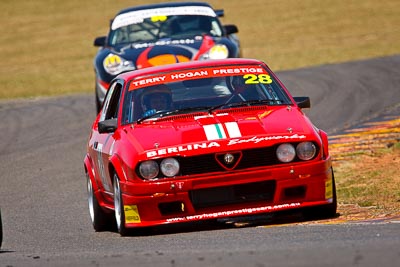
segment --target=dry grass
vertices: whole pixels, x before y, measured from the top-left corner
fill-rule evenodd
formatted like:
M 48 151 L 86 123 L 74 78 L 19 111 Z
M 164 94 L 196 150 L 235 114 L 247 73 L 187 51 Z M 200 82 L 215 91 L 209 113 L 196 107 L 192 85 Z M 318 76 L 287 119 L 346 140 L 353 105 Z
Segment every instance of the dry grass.
M 372 0 L 326 0 L 322 1 L 314 0 L 299 1 L 295 0 L 254 0 L 249 3 L 237 0 L 209 0 L 214 8 L 224 8 L 226 16 L 222 19 L 225 24 L 233 23 L 239 26 L 244 56 L 265 60 L 275 70 L 291 69 L 308 66 L 396 54 L 400 53 L 400 0 L 386 0 L 384 4 L 378 4 Z M 95 37 L 106 34 L 109 21 L 117 11 L 128 6 L 150 2 L 142 0 L 133 1 L 125 0 L 107 1 L 103 0 L 69 1 L 45 0 L 29 1 L 1 0 L 0 7 L 3 13 L 0 19 L 0 46 L 4 60 L 0 67 L 0 98 L 11 98 L 86 92 L 94 92 L 94 79 L 92 61 L 97 49 L 92 45 Z
M 400 142 L 396 145 L 389 148 L 362 154 L 350 160 L 339 162 L 334 164 L 337 186 L 338 202 L 345 205 L 352 204 L 356 204 L 362 207 L 368 207 L 369 214 L 377 214 L 400 215 L 400 178 L 399 174 L 400 158 Z

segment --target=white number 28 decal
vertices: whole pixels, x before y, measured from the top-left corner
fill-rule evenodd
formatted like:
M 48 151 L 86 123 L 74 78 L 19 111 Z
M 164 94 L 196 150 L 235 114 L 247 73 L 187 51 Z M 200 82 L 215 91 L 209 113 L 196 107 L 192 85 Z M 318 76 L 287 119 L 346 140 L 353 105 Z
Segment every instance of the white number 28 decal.
M 257 74 L 259 75 L 251 74 L 247 74 L 243 76 L 243 79 L 245 79 L 245 84 L 259 84 L 257 83 L 269 84 L 273 82 L 270 76 L 271 75 L 265 74 Z

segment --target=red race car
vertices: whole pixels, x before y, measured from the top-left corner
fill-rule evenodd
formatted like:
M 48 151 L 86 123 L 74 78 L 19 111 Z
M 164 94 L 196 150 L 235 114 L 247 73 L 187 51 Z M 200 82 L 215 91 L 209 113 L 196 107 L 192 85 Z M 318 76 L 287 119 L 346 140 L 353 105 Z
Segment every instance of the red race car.
M 304 208 L 305 214 L 326 217 L 335 216 L 337 203 L 334 176 L 328 148 L 327 134 L 313 125 L 301 109 L 310 107 L 309 97 L 293 97 L 277 77 L 264 62 L 251 59 L 223 59 L 217 60 L 188 62 L 143 69 L 120 74 L 111 83 L 102 109 L 93 123 L 88 142 L 84 165 L 87 178 L 88 200 L 91 220 L 96 231 L 111 229 L 115 223 L 120 234 L 125 235 L 131 229 L 165 224 L 253 215 L 284 210 Z

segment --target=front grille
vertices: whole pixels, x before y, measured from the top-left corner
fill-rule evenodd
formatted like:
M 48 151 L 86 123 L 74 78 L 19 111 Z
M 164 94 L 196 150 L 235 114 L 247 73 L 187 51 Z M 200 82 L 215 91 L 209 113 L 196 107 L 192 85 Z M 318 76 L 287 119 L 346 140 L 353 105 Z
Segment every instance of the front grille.
M 234 151 L 199 155 L 195 156 L 181 157 L 175 157 L 180 163 L 180 173 L 176 176 L 185 176 L 210 173 L 223 172 L 234 170 L 241 170 L 251 168 L 270 166 L 281 164 L 286 164 L 279 161 L 276 156 L 276 149 L 278 145 L 275 146 L 258 148 L 239 151 Z M 226 153 L 232 154 L 235 159 L 230 163 L 224 163 L 224 157 Z M 136 173 L 140 178 L 139 165 L 136 166 Z M 290 164 L 301 161 L 297 156 Z M 158 179 L 165 178 L 160 171 Z M 162 158 L 156 160 L 159 165 L 163 158 Z M 319 152 L 318 148 L 316 154 L 317 156 Z M 295 146 L 296 146 L 296 143 L 291 143 Z
M 242 169 L 254 167 L 266 166 L 278 164 L 280 163 L 277 158 L 276 155 L 276 148 L 274 147 L 267 147 L 265 148 L 261 148 L 248 150 L 244 150 L 242 159 L 236 169 Z
M 189 157 L 184 157 L 180 158 L 181 175 L 190 175 L 213 172 L 221 172 L 227 170 L 222 165 L 218 163 L 215 154 L 206 154 L 204 155 L 195 156 Z M 281 163 L 277 159 L 275 155 L 275 147 L 266 147 L 262 148 L 245 150 L 242 151 L 242 157 L 239 163 L 234 169 L 238 170 L 255 167 L 268 166 L 277 164 Z
M 273 201 L 276 185 L 276 181 L 264 181 L 255 183 L 241 184 L 235 185 L 193 190 L 189 192 L 193 207 L 197 209 L 220 206 L 245 203 L 252 202 L 263 202 L 267 203 Z
M 212 172 L 217 172 L 222 171 L 225 169 L 223 167 L 219 165 L 215 159 L 215 158 L 214 154 L 206 154 L 204 155 L 194 156 L 188 157 L 184 157 L 180 158 L 180 161 L 181 175 L 191 175 Z

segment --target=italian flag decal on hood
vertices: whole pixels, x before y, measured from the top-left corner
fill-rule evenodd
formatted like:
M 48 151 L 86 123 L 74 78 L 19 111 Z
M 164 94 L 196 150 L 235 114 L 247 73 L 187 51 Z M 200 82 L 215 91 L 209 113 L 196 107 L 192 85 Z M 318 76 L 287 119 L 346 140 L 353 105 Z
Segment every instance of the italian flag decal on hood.
M 222 123 L 208 125 L 204 125 L 203 128 L 205 132 L 208 141 L 209 140 L 213 140 L 231 138 L 237 138 L 242 136 L 239 128 L 237 123 L 235 122 L 228 122 L 221 124 Z

